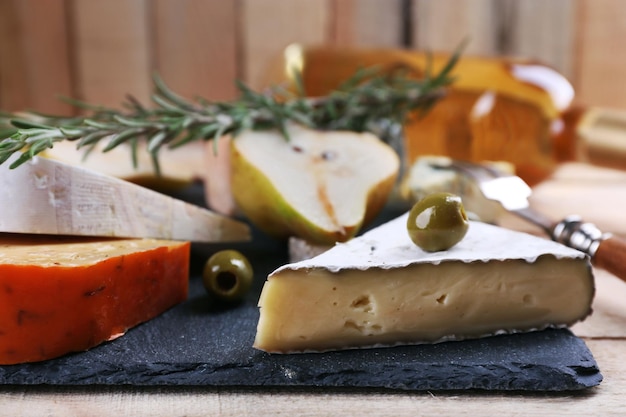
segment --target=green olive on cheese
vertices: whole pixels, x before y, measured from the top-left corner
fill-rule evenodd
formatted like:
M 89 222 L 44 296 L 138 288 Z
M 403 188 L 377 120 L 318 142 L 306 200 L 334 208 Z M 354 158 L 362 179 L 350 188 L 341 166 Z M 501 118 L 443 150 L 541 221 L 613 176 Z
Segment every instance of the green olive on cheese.
M 461 241 L 466 234 L 469 227 L 468 219 L 460 197 L 449 193 L 433 193 L 416 202 L 409 213 L 407 224 L 407 231 L 412 241 L 423 250 L 431 252 L 447 250 Z
M 213 254 L 207 261 L 203 270 L 203 283 L 205 288 L 209 294 L 219 300 L 227 302 L 236 302 L 242 300 L 252 286 L 253 278 L 253 270 L 247 258 L 237 250 L 223 250 Z

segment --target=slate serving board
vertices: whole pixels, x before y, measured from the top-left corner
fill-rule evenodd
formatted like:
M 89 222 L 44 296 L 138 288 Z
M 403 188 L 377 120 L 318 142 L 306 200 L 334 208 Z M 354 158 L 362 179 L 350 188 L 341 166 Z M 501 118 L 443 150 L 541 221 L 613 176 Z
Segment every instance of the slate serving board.
M 203 261 L 220 246 L 193 246 L 189 300 L 157 318 L 128 331 L 125 336 L 87 351 L 40 363 L 0 366 L 0 384 L 99 385 L 133 385 L 138 386 L 179 385 L 262 387 L 359 387 L 410 390 L 466 390 L 470 389 L 540 391 L 565 391 L 586 389 L 600 384 L 602 376 L 595 360 L 584 342 L 566 329 L 493 337 L 476 340 L 425 345 L 296 355 L 271 355 L 252 348 L 258 317 L 256 301 L 265 276 L 287 260 L 287 249 L 284 243 L 269 239 L 255 231 L 252 243 L 225 246 L 240 250 L 249 257 L 255 269 L 256 287 L 243 304 L 233 308 L 224 308 L 211 303 L 204 291 L 200 277 Z

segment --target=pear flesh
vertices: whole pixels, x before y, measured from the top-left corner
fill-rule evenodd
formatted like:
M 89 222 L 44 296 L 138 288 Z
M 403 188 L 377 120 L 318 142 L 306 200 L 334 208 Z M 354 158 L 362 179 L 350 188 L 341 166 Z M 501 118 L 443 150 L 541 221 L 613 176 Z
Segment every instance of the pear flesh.
M 277 131 L 245 131 L 232 140 L 231 157 L 231 176 L 233 196 L 238 207 L 257 227 L 269 234 L 278 237 L 296 236 L 313 243 L 330 244 L 350 239 L 381 210 L 394 186 L 400 166 L 399 157 L 391 147 L 372 134 L 346 131 L 319 131 L 293 125 L 288 127 L 288 140 Z

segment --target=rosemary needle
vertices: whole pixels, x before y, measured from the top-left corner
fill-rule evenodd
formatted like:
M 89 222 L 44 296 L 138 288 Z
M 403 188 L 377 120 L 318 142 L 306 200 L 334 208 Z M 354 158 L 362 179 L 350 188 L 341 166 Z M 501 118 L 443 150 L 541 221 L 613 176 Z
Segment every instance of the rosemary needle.
M 155 91 L 152 97 L 155 107 L 147 108 L 131 96 L 122 103 L 124 111 L 93 105 L 75 100 L 69 102 L 87 113 L 85 117 L 62 117 L 37 113 L 12 114 L 0 113 L 0 164 L 6 162 L 13 154 L 22 152 L 9 166 L 14 169 L 60 141 L 77 141 L 77 148 L 93 149 L 98 142 L 105 142 L 104 151 L 110 150 L 124 143 L 130 144 L 134 156 L 140 139 L 145 140 L 158 173 L 158 153 L 163 146 L 176 147 L 198 140 L 210 140 L 226 134 L 235 134 L 246 129 L 277 129 L 286 135 L 286 123 L 293 122 L 317 129 L 349 130 L 359 132 L 373 129 L 380 122 L 403 123 L 410 113 L 416 110 L 426 110 L 440 98 L 444 88 L 453 81 L 450 73 L 460 55 L 457 51 L 440 73 L 417 80 L 400 73 L 379 74 L 370 69 L 364 73 L 359 71 L 336 90 L 323 97 L 306 97 L 302 95 L 304 88 L 295 88 L 302 94 L 295 94 L 280 88 L 273 88 L 266 92 L 255 92 L 242 83 L 238 83 L 240 97 L 232 102 L 213 102 L 202 99 L 190 101 L 174 93 L 157 74 L 153 76 Z

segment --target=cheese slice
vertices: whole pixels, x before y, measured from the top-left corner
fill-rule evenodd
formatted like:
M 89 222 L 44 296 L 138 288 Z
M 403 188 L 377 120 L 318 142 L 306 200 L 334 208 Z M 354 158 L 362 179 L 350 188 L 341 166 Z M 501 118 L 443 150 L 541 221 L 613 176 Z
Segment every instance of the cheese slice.
M 147 239 L 95 239 L 52 236 L 32 236 L 16 234 L 0 234 L 0 365 L 51 359 L 71 352 L 84 351 L 108 340 L 121 336 L 129 328 L 151 319 L 187 298 L 188 288 L 190 243 Z
M 254 347 L 270 352 L 322 351 L 349 348 L 442 342 L 571 325 L 591 314 L 591 304 L 594 294 L 594 281 L 589 261 L 586 255 L 557 243 L 530 235 L 478 222 L 472 222 L 465 238 L 450 250 L 432 253 L 422 251 L 410 241 L 406 231 L 406 214 L 344 244 L 340 244 L 314 258 L 280 267 L 269 275 L 259 299 L 260 315 Z
M 216 242 L 245 241 L 250 239 L 250 231 L 247 224 L 209 210 L 120 179 L 95 171 L 45 158 L 37 157 L 14 169 L 10 169 L 11 159 L 0 166 L 0 232 L 141 238 L 149 238 L 212 243 Z

